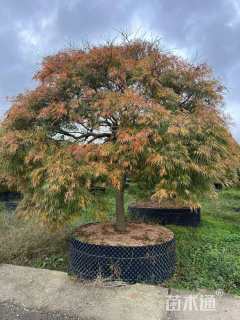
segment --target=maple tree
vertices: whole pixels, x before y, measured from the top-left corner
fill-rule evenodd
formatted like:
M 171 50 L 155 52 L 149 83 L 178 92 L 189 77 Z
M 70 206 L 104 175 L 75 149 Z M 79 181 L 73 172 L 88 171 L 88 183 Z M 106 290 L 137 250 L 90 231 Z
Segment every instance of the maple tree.
M 25 193 L 20 209 L 24 212 L 33 212 L 53 222 L 63 222 L 79 212 L 92 199 L 91 184 L 94 179 L 104 181 L 113 187 L 116 193 L 116 229 L 123 232 L 126 228 L 124 208 L 124 191 L 126 177 L 130 177 L 144 188 L 153 190 L 153 197 L 160 202 L 167 199 L 173 199 L 192 207 L 197 206 L 201 195 L 213 191 L 212 183 L 220 179 L 227 181 L 227 172 L 236 165 L 239 154 L 238 146 L 230 134 L 221 111 L 224 88 L 213 76 L 209 67 L 205 64 L 193 65 L 172 54 L 162 52 L 157 43 L 139 40 L 133 40 L 115 44 L 110 44 L 78 50 L 67 50 L 45 58 L 40 71 L 35 75 L 38 85 L 35 89 L 18 96 L 3 122 L 0 140 L 1 156 L 1 169 L 10 185 L 14 185 Z

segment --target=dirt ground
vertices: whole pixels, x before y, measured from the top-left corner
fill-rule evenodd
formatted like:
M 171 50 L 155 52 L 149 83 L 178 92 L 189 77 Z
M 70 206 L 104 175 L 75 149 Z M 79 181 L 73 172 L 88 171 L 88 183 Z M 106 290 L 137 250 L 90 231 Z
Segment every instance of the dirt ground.
M 138 246 L 159 244 L 164 242 L 169 241 L 174 237 L 173 233 L 168 229 L 164 227 L 158 225 L 154 225 L 143 223 L 132 223 L 128 224 L 127 231 L 123 233 L 116 232 L 113 225 L 109 223 L 100 223 L 98 224 L 90 224 L 79 227 L 76 231 L 75 234 L 78 239 L 89 243 L 105 245 L 118 246 Z

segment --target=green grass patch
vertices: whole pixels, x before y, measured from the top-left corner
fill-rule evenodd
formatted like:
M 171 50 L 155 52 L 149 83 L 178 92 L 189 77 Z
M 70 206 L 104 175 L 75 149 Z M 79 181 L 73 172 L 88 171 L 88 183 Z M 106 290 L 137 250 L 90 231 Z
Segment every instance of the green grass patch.
M 195 289 L 202 288 L 217 289 L 221 288 L 228 292 L 240 295 L 240 213 L 237 208 L 240 208 L 240 189 L 228 189 L 219 193 L 218 199 L 214 200 L 202 200 L 202 223 L 197 229 L 174 226 L 168 226 L 175 234 L 177 242 L 177 271 L 174 277 L 168 283 L 168 285 L 177 288 Z

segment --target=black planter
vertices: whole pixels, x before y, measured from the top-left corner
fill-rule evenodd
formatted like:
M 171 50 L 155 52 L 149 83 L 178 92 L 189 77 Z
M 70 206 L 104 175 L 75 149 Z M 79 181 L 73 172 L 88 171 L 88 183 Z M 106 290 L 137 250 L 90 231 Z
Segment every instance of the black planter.
M 12 192 L 6 191 L 8 192 L 0 192 L 0 201 L 4 201 L 19 200 L 21 199 L 21 194 L 18 192 Z
M 0 192 L 0 202 L 2 202 L 6 208 L 6 209 L 11 210 L 15 210 L 18 204 L 22 197 L 21 193 L 17 192 L 12 192 L 8 191 L 6 192 Z
M 172 224 L 184 226 L 188 226 L 197 227 L 200 223 L 201 213 L 199 208 L 193 210 L 189 208 L 160 208 L 129 206 L 128 210 L 133 218 L 148 222 L 159 223 L 163 225 L 168 224 Z
M 175 238 L 162 244 L 155 245 L 130 247 L 126 246 L 118 246 L 96 245 L 82 242 L 73 238 L 70 241 L 70 272 L 76 275 L 82 279 L 95 279 L 99 277 L 115 280 L 119 279 L 123 281 L 132 283 L 137 282 L 156 283 L 160 283 L 170 278 L 175 271 L 176 258 L 175 247 Z
M 99 186 L 92 186 L 90 190 L 92 193 L 99 193 L 97 192 L 105 193 L 106 189 L 105 187 Z
M 223 188 L 223 184 L 221 183 L 214 183 L 215 190 L 217 191 L 221 191 Z

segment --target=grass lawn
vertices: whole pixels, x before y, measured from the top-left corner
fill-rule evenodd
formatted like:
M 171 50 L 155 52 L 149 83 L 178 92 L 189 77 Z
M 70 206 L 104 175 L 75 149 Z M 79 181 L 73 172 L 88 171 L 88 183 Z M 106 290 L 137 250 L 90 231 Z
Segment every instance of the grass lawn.
M 229 189 L 220 192 L 218 200 L 212 201 L 202 201 L 202 221 L 200 227 L 195 229 L 191 228 L 172 226 L 168 226 L 175 233 L 177 242 L 177 271 L 174 277 L 169 281 L 168 285 L 173 287 L 180 288 L 194 289 L 198 288 L 223 289 L 227 292 L 234 293 L 240 295 L 240 189 Z
M 165 284 L 170 287 L 192 289 L 202 288 L 217 289 L 223 289 L 227 292 L 240 295 L 240 189 L 227 189 L 220 192 L 218 200 L 202 200 L 202 220 L 201 225 L 197 228 L 181 227 L 169 225 L 168 227 L 175 233 L 177 241 L 177 271 L 173 278 Z M 114 210 L 114 200 L 112 192 L 108 192 L 105 196 L 105 206 L 101 206 L 97 211 L 95 205 L 92 205 L 82 212 L 81 218 L 76 220 L 66 229 L 59 233 L 50 233 L 46 230 L 37 226 L 31 221 L 27 222 L 17 221 L 13 215 L 2 214 L 0 221 L 0 263 L 10 263 L 67 271 L 67 242 L 66 240 L 73 227 L 79 224 L 101 219 L 112 218 Z M 144 197 L 132 187 L 126 195 L 126 206 L 135 199 Z M 104 212 L 108 212 L 108 217 L 104 216 Z

